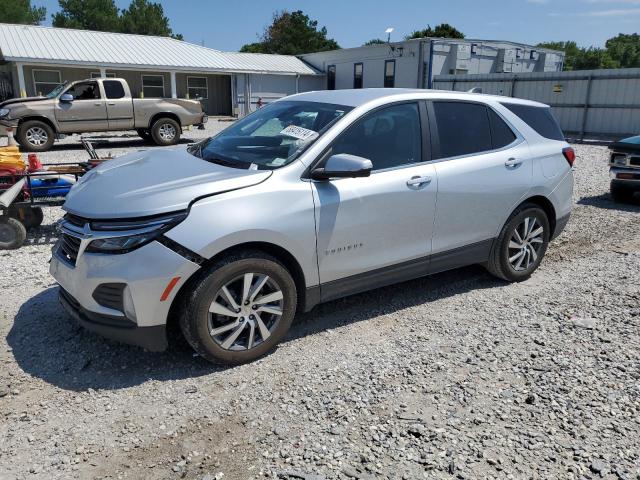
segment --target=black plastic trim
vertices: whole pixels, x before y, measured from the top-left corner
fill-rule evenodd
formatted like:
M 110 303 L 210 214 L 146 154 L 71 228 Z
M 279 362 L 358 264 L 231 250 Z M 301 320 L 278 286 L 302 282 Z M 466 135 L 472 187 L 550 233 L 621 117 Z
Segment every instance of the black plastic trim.
M 568 214 L 564 216 L 556 219 L 555 230 L 554 228 L 553 234 L 550 240 L 552 240 L 558 237 L 562 232 L 565 228 L 568 223 L 570 218 L 570 214 Z
M 100 335 L 120 342 L 138 346 L 150 351 L 165 351 L 168 345 L 165 325 L 146 327 L 139 327 L 129 320 L 90 312 L 80 306 L 78 302 L 67 292 L 60 288 L 59 299 L 62 305 L 69 315 L 84 328 Z
M 320 301 L 324 302 L 382 287 L 464 266 L 483 263 L 487 262 L 494 240 L 494 238 L 433 255 L 420 258 L 326 283 L 320 284 L 321 296 Z
M 171 239 L 163 235 L 155 239 L 160 243 L 166 247 L 190 261 L 196 264 L 200 265 L 204 263 L 207 259 L 192 251 Z

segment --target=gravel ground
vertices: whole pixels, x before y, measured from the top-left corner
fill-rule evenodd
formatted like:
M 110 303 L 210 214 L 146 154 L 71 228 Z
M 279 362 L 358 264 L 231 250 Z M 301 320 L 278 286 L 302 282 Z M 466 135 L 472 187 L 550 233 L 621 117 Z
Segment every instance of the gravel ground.
M 54 231 L 46 225 L 30 236 L 30 244 L 15 252 L 0 252 L 0 479 L 26 478 L 243 479 L 263 477 L 314 480 L 340 478 L 378 479 L 461 478 L 640 478 L 640 205 L 615 205 L 609 198 L 605 147 L 577 145 L 575 211 L 565 232 L 552 244 L 540 269 L 526 283 L 508 284 L 495 280 L 479 267 L 461 269 L 332 302 L 300 317 L 286 341 L 272 354 L 252 364 L 227 369 L 211 366 L 185 349 L 156 354 L 110 342 L 72 325 L 57 302 L 53 281 L 46 270 Z M 41 158 L 45 161 L 72 161 L 86 158 L 71 137 Z M 143 146 L 136 138 L 109 136 L 106 150 L 117 154 Z M 213 121 L 206 130 L 186 134 L 193 139 L 227 125 Z M 60 216 L 58 208 L 47 213 L 49 223 Z

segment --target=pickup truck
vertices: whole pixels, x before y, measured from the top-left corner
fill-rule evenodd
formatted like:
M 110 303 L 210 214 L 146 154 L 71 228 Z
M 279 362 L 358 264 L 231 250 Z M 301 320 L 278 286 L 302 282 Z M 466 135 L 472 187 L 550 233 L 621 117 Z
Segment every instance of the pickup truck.
M 60 84 L 46 96 L 12 99 L 0 103 L 0 124 L 5 127 L 17 127 L 17 140 L 25 150 L 40 152 L 49 150 L 58 135 L 90 132 L 134 130 L 145 140 L 153 140 L 157 145 L 174 145 L 179 141 L 183 126 L 202 125 L 207 121 L 207 117 L 203 111 L 200 102 L 194 100 L 171 98 L 132 98 L 131 92 L 126 80 L 117 78 L 99 78 Z

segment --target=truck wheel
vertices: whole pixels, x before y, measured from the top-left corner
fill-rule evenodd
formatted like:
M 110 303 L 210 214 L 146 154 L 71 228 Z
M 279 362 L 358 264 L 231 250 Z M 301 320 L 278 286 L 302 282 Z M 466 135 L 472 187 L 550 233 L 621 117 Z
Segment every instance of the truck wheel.
M 26 239 L 26 230 L 24 225 L 17 220 L 17 219 L 5 216 L 0 216 L 0 250 L 11 250 L 19 248 L 23 245 Z
M 24 149 L 28 151 L 43 152 L 49 150 L 53 144 L 55 139 L 55 134 L 51 126 L 44 122 L 37 120 L 29 120 L 20 124 L 17 131 L 17 140 Z
M 612 182 L 610 186 L 610 190 L 612 198 L 613 198 L 614 202 L 619 203 L 629 203 L 633 200 L 634 192 L 633 190 L 616 184 Z
M 170 118 L 159 118 L 153 125 L 151 129 L 151 136 L 156 144 L 162 146 L 174 145 L 177 144 L 180 138 L 180 125 L 174 120 Z
M 151 135 L 148 129 L 136 129 L 137 134 L 143 139 L 143 140 L 148 141 L 151 139 Z
M 247 251 L 226 257 L 207 268 L 191 282 L 191 289 L 186 292 L 180 317 L 180 326 L 186 340 L 201 356 L 214 363 L 239 364 L 252 361 L 271 351 L 284 337 L 289 329 L 295 315 L 297 303 L 296 285 L 287 269 L 275 258 L 258 251 Z
M 38 227 L 42 224 L 44 217 L 43 211 L 41 207 L 19 206 L 11 205 L 8 212 L 10 217 L 14 218 L 21 222 L 25 227 L 27 229 Z

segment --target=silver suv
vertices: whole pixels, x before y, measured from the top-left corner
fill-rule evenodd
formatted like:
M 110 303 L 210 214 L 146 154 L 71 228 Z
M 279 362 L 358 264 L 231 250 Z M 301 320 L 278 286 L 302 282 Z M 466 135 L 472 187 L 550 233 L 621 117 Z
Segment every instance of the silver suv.
M 526 280 L 540 264 L 550 241 L 561 232 L 568 220 L 572 204 L 574 151 L 567 144 L 547 105 L 497 96 L 419 90 L 363 89 L 303 93 L 277 101 L 246 117 L 212 138 L 190 146 L 133 153 L 106 163 L 84 176 L 68 194 L 60 239 L 54 250 L 50 271 L 60 285 L 60 299 L 68 311 L 87 329 L 152 350 L 166 349 L 168 338 L 181 333 L 197 352 L 208 360 L 235 364 L 253 360 L 274 348 L 285 336 L 297 311 L 308 311 L 317 304 L 386 285 L 471 264 L 481 264 L 499 278 L 509 281 Z

